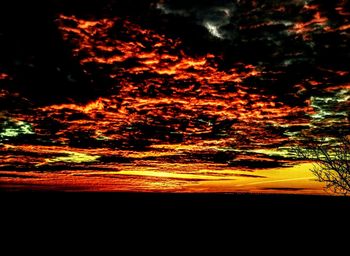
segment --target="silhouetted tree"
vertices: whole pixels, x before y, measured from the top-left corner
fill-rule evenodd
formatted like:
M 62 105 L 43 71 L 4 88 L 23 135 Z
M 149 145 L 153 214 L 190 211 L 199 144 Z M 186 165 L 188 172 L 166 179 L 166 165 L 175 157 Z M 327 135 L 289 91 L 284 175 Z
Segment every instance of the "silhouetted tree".
M 297 156 L 303 159 L 311 160 L 315 161 L 311 170 L 320 182 L 324 182 L 327 186 L 325 188 L 338 194 L 348 195 L 350 192 L 350 135 L 337 140 L 332 143 L 318 142 L 308 139 L 293 149 Z

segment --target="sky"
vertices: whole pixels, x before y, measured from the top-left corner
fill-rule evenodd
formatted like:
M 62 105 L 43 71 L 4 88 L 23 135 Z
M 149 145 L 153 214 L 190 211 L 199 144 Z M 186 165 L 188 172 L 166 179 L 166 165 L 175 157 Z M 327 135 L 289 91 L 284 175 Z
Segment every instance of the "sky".
M 45 3 L 27 2 L 19 9 L 16 0 L 1 10 L 0 47 L 0 190 L 27 190 L 44 188 L 48 190 L 184 192 L 240 192 L 324 194 L 323 184 L 316 182 L 309 165 L 298 158 L 289 150 L 305 136 L 332 142 L 335 138 L 349 134 L 350 57 L 349 46 L 350 14 L 349 1 L 334 1 L 326 3 L 311 0 L 275 1 L 169 1 L 126 1 L 106 0 L 87 3 L 83 1 L 53 0 Z

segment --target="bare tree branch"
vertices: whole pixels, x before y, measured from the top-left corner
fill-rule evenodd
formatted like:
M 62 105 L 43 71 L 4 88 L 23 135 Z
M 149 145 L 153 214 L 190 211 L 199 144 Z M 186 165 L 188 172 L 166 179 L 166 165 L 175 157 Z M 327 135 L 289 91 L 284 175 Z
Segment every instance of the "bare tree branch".
M 326 143 L 305 138 L 295 147 L 292 150 L 296 155 L 299 158 L 306 160 L 310 160 L 314 162 L 313 167 L 311 171 L 319 181 L 325 183 L 325 188 L 339 194 L 350 195 L 350 137 L 345 136 L 331 143 Z

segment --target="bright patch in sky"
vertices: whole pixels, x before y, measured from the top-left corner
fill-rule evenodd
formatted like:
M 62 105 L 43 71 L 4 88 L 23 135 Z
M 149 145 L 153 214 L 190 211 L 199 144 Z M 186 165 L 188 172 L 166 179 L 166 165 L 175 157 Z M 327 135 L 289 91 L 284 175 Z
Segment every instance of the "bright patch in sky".
M 62 156 L 49 159 L 46 159 L 46 162 L 52 163 L 57 162 L 61 162 L 78 163 L 82 163 L 93 162 L 97 160 L 100 156 L 94 156 L 86 154 L 74 152 L 62 152 L 68 155 L 64 156 Z
M 2 131 L 0 128 L 0 139 L 11 137 L 16 137 L 23 134 L 34 134 L 32 127 L 30 124 L 20 121 L 14 123 L 6 121 L 5 121 L 3 125 L 4 126 L 5 126 Z
M 222 40 L 223 36 L 220 33 L 218 29 L 218 27 L 213 24 L 209 22 L 207 22 L 203 25 L 207 28 L 211 35 L 213 35 L 214 37 L 221 38 Z

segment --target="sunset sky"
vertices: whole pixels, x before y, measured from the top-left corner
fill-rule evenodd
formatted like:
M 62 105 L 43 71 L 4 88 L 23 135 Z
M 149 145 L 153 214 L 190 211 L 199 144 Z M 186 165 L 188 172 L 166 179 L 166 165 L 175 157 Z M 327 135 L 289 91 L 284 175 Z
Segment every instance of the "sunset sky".
M 340 136 L 349 135 L 350 91 L 350 1 L 293 0 L 289 1 L 202 0 L 88 1 L 51 0 L 44 4 L 26 2 L 19 10 L 17 1 L 0 10 L 0 87 L 0 190 L 9 191 L 109 191 L 132 192 L 215 192 L 311 194 L 330 194 L 311 172 L 312 163 L 298 159 L 290 149 L 304 136 L 331 141 Z

